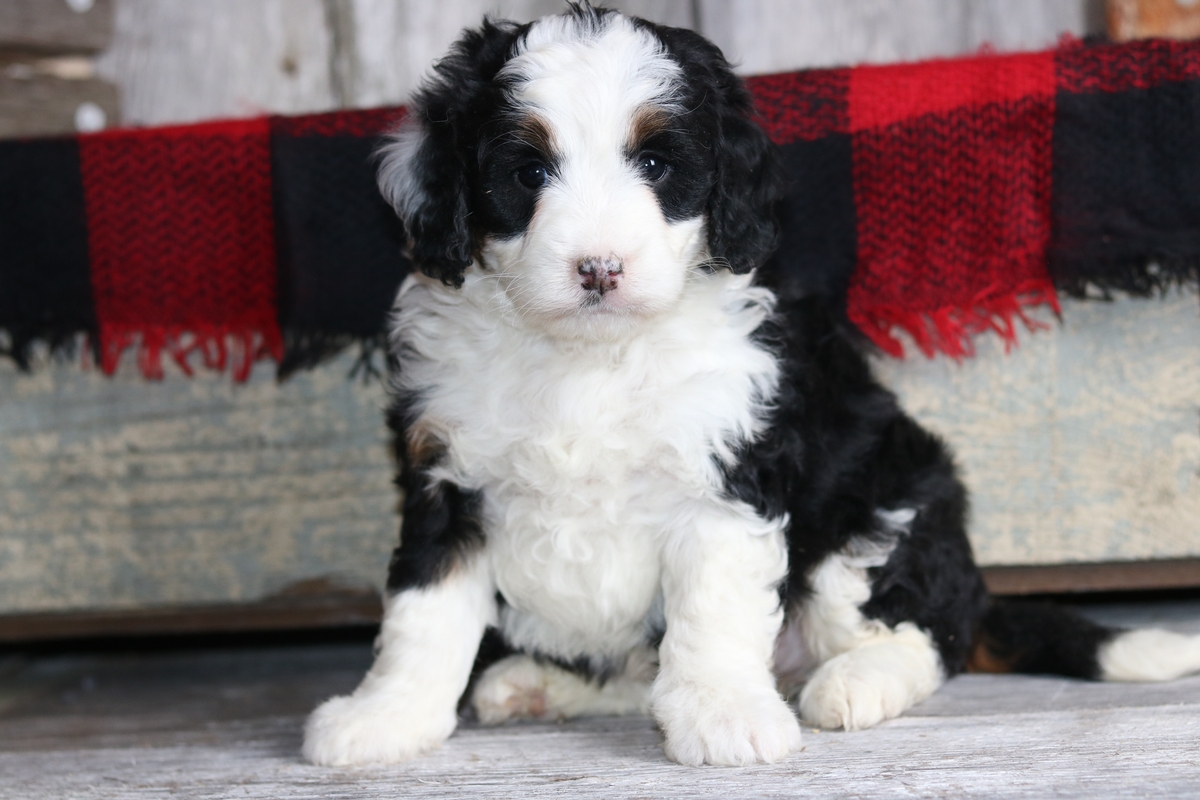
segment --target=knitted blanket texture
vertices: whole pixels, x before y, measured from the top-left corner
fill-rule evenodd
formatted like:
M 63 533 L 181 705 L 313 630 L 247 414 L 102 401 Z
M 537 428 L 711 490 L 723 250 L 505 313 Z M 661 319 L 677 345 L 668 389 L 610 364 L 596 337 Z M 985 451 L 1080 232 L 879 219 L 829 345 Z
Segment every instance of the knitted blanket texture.
M 1036 327 L 1025 309 L 1043 304 L 1058 311 L 1058 291 L 1080 296 L 1122 290 L 1145 296 L 1173 285 L 1200 283 L 1200 42 L 1145 41 L 1119 45 L 1067 43 L 1055 51 L 780 74 L 748 78 L 763 127 L 781 148 L 790 188 L 779 208 L 782 243 L 762 272 L 783 292 L 822 293 L 882 351 L 902 356 L 901 330 L 927 355 L 971 356 L 973 336 L 990 330 L 1012 344 L 1019 324 Z M 402 227 L 375 189 L 373 152 L 405 112 L 395 108 L 111 131 L 74 137 L 0 141 L 0 352 L 26 367 L 35 341 L 63 347 L 85 332 L 104 372 L 112 373 L 125 352 L 135 349 L 143 375 L 160 378 L 166 357 L 189 375 L 199 364 L 246 379 L 256 359 L 272 357 L 285 372 L 307 367 L 353 343 L 378 345 L 396 289 L 408 271 Z

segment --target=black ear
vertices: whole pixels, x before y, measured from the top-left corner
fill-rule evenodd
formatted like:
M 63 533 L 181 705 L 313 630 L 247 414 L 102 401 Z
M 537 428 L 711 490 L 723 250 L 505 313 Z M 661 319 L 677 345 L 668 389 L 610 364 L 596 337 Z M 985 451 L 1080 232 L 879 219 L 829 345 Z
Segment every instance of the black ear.
M 704 116 L 715 166 L 714 181 L 707 206 L 709 249 L 715 263 L 726 266 L 736 273 L 744 273 L 761 265 L 774 250 L 780 233 L 774 206 L 783 194 L 784 181 L 782 164 L 776 148 L 756 122 L 752 98 L 719 49 L 694 31 L 643 23 L 654 31 L 673 58 L 681 64 L 686 80 L 684 105 Z
M 478 173 L 477 148 L 480 121 L 488 119 L 502 100 L 502 89 L 496 83 L 496 75 L 512 53 L 515 42 L 528 26 L 486 19 L 480 29 L 466 31 L 444 59 L 435 64 L 433 73 L 409 104 L 409 117 L 380 152 L 379 189 L 393 206 L 406 226 L 412 260 L 419 270 L 454 287 L 462 285 L 464 272 L 471 263 L 475 240 L 470 224 L 471 183 Z
M 745 273 L 761 265 L 773 252 L 780 238 L 775 206 L 783 192 L 783 173 L 778 151 L 762 129 L 752 120 L 750 101 L 747 95 L 743 102 L 725 102 L 719 115 L 717 136 L 713 144 L 716 163 L 715 181 L 709 201 L 709 249 L 715 261 L 727 264 L 734 273 Z M 746 96 L 746 91 L 739 81 L 735 91 Z

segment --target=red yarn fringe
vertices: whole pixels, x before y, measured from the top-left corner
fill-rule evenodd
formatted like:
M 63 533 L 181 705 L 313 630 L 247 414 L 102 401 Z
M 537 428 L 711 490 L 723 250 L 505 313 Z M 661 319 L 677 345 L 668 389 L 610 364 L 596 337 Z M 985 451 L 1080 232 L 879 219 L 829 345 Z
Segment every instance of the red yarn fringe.
M 136 349 L 138 367 L 144 378 L 158 380 L 164 378 L 163 355 L 169 356 L 188 378 L 196 373 L 191 357 L 198 353 L 204 368 L 222 373 L 229 366 L 233 379 L 240 383 L 248 380 L 255 361 L 271 358 L 278 362 L 283 356 L 283 340 L 276 326 L 234 329 L 212 326 L 169 327 L 148 325 L 136 326 L 102 323 L 100 327 L 100 367 L 107 376 L 114 374 L 124 353 L 131 348 Z
M 893 357 L 904 358 L 903 342 L 892 333 L 896 327 L 905 331 L 925 356 L 932 359 L 939 351 L 957 360 L 973 356 L 975 352 L 973 337 L 985 331 L 995 332 L 1004 340 L 1006 354 L 1019 342 L 1015 321 L 1019 320 L 1029 332 L 1050 327 L 1025 314 L 1026 309 L 1047 305 L 1059 316 L 1062 310 L 1051 281 L 1038 279 L 1024 282 L 1008 291 L 997 283 L 978 293 L 968 305 L 943 307 L 927 314 L 909 311 L 895 306 L 880 306 L 849 309 L 848 316 L 876 345 Z

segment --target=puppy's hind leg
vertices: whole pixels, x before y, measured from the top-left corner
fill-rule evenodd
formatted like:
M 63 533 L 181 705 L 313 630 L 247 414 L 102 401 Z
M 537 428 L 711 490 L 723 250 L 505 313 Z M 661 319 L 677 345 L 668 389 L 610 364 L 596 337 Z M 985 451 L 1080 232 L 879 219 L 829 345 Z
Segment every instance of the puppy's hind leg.
M 867 728 L 894 717 L 933 694 L 945 679 L 938 652 L 928 634 L 910 623 L 901 623 L 895 630 L 859 644 L 822 664 L 810 678 L 800 695 L 799 706 L 801 717 L 807 722 L 826 729 L 842 728 L 849 731 Z
M 477 556 L 461 564 L 438 583 L 403 591 L 388 601 L 378 640 L 379 649 L 373 666 L 353 694 L 330 699 L 315 710 L 306 724 L 303 754 L 312 764 L 337 766 L 405 761 L 440 745 L 453 731 L 457 723 L 456 704 L 465 688 L 482 635 L 495 616 L 494 592 L 484 558 Z
M 824 728 L 863 729 L 900 715 L 907 709 L 929 697 L 945 681 L 945 670 L 937 647 L 928 632 L 907 621 L 890 627 L 880 620 L 866 618 L 861 610 L 873 593 L 867 570 L 884 565 L 891 553 L 891 547 L 875 548 L 869 544 L 855 543 L 845 552 L 834 554 L 821 563 L 810 576 L 813 593 L 794 620 L 805 648 L 819 664 L 800 693 L 799 710 L 805 722 Z
M 517 719 L 566 719 L 583 716 L 642 714 L 649 712 L 649 692 L 656 668 L 656 659 L 652 649 L 644 648 L 633 651 L 623 672 L 606 680 L 592 679 L 523 654 L 508 657 L 490 666 L 479 679 L 472 695 L 472 705 L 480 721 L 486 724 L 495 724 Z

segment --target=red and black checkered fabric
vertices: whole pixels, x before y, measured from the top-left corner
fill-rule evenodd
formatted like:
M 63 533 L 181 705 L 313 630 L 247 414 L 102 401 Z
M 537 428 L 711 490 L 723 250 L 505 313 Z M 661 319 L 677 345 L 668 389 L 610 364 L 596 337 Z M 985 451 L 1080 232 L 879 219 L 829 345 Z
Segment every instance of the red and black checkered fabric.
M 189 355 L 196 351 L 208 368 L 223 369 L 231 360 L 235 378 L 244 380 L 261 351 L 282 358 L 282 342 L 276 317 L 275 240 L 271 187 L 269 125 L 264 119 L 142 130 L 122 130 L 80 137 L 80 160 L 88 225 L 88 245 L 102 369 L 111 374 L 125 349 L 137 346 L 141 371 L 148 377 L 162 377 L 161 355 L 168 353 L 185 373 L 191 374 Z
M 1150 41 L 1119 45 L 1070 43 L 1053 52 L 802 72 L 749 78 L 763 126 L 781 148 L 790 188 L 779 208 L 782 244 L 762 272 L 783 293 L 822 293 L 886 352 L 902 355 L 901 330 L 926 354 L 970 355 L 973 335 L 990 329 L 1011 343 L 1030 306 L 1057 306 L 1056 289 L 1080 294 L 1092 287 L 1146 294 L 1172 284 L 1200 282 L 1200 43 Z M 351 342 L 379 342 L 389 305 L 409 266 L 401 254 L 404 232 L 375 189 L 373 156 L 380 134 L 401 119 L 403 109 L 375 110 L 113 132 L 64 139 L 0 142 L 0 350 L 25 364 L 31 342 L 66 343 L 78 332 L 90 333 L 107 371 L 133 346 L 146 376 L 161 376 L 164 353 L 188 373 L 198 362 L 246 377 L 254 358 L 270 354 L 287 369 L 309 365 Z

